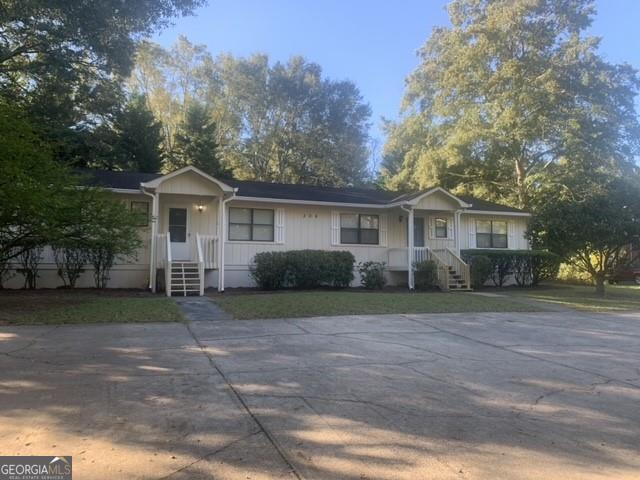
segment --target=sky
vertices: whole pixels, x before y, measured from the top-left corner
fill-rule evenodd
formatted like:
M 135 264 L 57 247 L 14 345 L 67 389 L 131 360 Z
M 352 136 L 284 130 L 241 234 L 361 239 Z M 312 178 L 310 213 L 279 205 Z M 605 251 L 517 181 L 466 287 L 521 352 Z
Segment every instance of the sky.
M 247 56 L 253 53 L 267 53 L 272 61 L 285 61 L 293 55 L 300 55 L 322 66 L 324 75 L 335 80 L 349 79 L 357 85 L 364 99 L 372 108 L 372 120 L 371 136 L 383 144 L 384 136 L 381 127 L 381 118 L 397 119 L 403 95 L 405 78 L 418 66 L 417 49 L 427 40 L 433 27 L 450 23 L 445 8 L 448 1 L 434 0 L 209 0 L 209 5 L 198 9 L 195 16 L 178 19 L 173 26 L 163 31 L 155 40 L 168 48 L 181 33 L 194 43 L 205 44 L 213 55 L 226 52 L 239 56 Z M 602 37 L 601 53 L 607 60 L 618 63 L 625 62 L 640 70 L 640 0 L 596 0 L 598 12 L 590 31 L 594 35 Z

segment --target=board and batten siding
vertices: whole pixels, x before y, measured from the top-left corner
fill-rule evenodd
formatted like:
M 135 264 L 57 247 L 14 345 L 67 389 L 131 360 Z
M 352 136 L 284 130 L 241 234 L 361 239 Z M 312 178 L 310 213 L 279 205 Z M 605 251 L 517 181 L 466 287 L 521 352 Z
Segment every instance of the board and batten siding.
M 507 222 L 507 235 L 508 233 L 507 244 L 509 250 L 525 250 L 530 248 L 529 243 L 525 235 L 528 225 L 529 218 L 521 216 L 500 215 L 461 214 L 460 225 L 460 250 L 477 248 L 475 239 L 476 227 L 476 221 L 481 220 L 490 220 Z
M 406 217 L 399 221 L 400 215 L 399 211 L 361 208 L 310 206 L 240 201 L 229 201 L 228 207 L 273 209 L 275 216 L 275 242 L 227 241 L 225 247 L 225 256 L 226 282 L 228 286 L 249 286 L 254 284 L 247 273 L 255 255 L 261 252 L 311 249 L 351 251 L 357 262 L 371 261 L 388 262 L 388 248 L 406 246 Z M 381 245 L 345 245 L 339 243 L 339 217 L 340 213 L 352 213 L 380 215 L 380 233 Z M 278 241 L 278 230 L 282 232 L 283 238 Z

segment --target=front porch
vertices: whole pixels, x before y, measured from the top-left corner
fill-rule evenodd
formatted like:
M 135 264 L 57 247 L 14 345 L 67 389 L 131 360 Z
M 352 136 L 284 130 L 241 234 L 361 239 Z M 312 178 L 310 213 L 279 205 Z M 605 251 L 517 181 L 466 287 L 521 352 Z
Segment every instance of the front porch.
M 143 192 L 152 197 L 152 222 L 150 262 L 150 289 L 155 292 L 164 289 L 167 296 L 178 295 L 204 295 L 205 284 L 217 284 L 219 291 L 224 288 L 224 271 L 223 266 L 224 243 L 219 240 L 224 237 L 225 221 L 225 203 L 233 194 L 233 189 L 213 178 L 188 168 L 181 170 L 142 185 Z
M 462 260 L 458 254 L 453 250 L 448 248 L 438 249 L 434 249 L 425 246 L 421 247 L 413 247 L 411 253 L 408 247 L 402 248 L 389 248 L 387 252 L 388 256 L 387 269 L 390 271 L 396 271 L 407 272 L 409 276 L 413 279 L 413 271 L 418 263 L 429 260 L 435 262 L 437 269 L 437 274 L 438 286 L 442 291 L 457 290 L 471 290 L 471 283 L 470 266 Z M 411 270 L 408 265 L 412 266 Z

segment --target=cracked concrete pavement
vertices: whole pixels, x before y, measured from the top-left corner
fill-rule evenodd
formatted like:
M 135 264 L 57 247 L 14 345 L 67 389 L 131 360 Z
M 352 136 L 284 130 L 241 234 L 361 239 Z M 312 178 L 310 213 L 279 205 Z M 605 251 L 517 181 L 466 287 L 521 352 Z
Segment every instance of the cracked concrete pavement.
M 0 327 L 0 455 L 73 455 L 76 479 L 248 479 L 270 478 L 351 479 L 640 478 L 640 314 L 545 313 L 522 313 L 358 316 L 256 321 L 193 321 L 186 324 L 117 324 L 84 326 Z

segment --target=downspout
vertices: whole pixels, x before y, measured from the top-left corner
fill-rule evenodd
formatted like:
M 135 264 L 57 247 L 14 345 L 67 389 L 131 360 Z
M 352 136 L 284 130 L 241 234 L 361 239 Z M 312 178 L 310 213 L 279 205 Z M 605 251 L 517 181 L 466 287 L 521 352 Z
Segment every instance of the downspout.
M 407 264 L 408 276 L 407 278 L 408 282 L 408 287 L 410 290 L 414 290 L 413 259 L 413 237 L 414 233 L 413 218 L 413 208 L 401 205 L 401 209 L 408 213 L 407 240 L 407 258 L 408 266 Z
M 151 193 L 145 190 L 142 184 L 140 188 L 143 194 L 151 197 L 152 201 L 151 228 L 151 234 L 149 268 L 149 288 L 154 294 L 156 291 L 156 284 L 155 280 L 156 274 L 156 249 L 157 227 L 157 193 Z
M 234 188 L 230 196 L 226 198 L 223 198 L 219 205 L 219 233 L 218 272 L 218 292 L 222 293 L 224 292 L 225 274 L 225 257 L 226 229 L 226 204 L 235 197 L 235 196 L 239 188 Z

